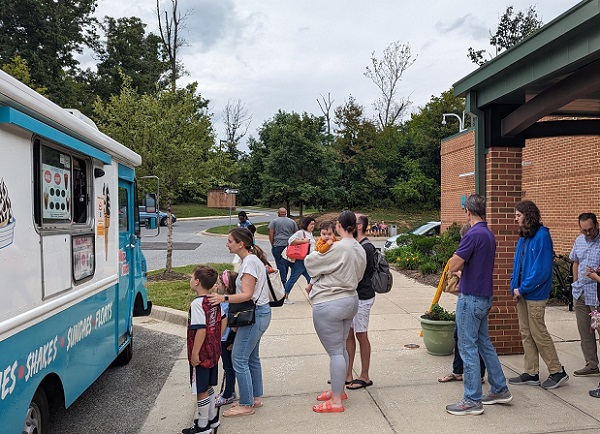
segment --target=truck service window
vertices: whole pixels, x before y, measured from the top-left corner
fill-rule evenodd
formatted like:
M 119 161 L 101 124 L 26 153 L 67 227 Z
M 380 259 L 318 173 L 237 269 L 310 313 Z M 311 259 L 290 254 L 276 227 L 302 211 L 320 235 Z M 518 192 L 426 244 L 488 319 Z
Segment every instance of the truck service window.
M 36 182 L 40 205 L 36 207 L 36 221 L 41 226 L 48 226 L 68 224 L 90 224 L 88 180 L 89 162 L 73 155 L 69 151 L 53 148 L 37 141 L 35 149 L 39 149 L 39 159 L 36 165 L 36 171 L 37 178 Z

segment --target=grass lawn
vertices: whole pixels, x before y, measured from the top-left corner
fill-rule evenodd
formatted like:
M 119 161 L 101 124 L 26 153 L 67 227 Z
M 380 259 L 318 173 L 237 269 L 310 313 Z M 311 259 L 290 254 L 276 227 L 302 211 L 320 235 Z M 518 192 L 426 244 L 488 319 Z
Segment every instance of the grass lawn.
M 194 217 L 223 216 L 229 216 L 229 209 L 209 208 L 204 205 L 189 203 L 183 204 L 172 205 L 172 211 L 176 216 L 177 218 Z M 237 212 L 234 208 L 232 211 L 233 215 L 237 218 Z
M 160 274 L 164 273 L 164 269 L 152 271 L 148 273 L 149 278 L 148 287 L 148 295 L 153 304 L 160 306 L 167 307 L 187 312 L 192 301 L 196 296 L 191 290 L 189 284 L 189 279 L 196 265 L 190 265 L 181 267 L 173 267 L 172 272 L 186 274 L 187 278 L 182 276 L 181 280 L 156 280 Z M 233 270 L 233 265 L 226 263 L 208 263 L 207 265 L 214 267 L 220 273 L 226 269 Z

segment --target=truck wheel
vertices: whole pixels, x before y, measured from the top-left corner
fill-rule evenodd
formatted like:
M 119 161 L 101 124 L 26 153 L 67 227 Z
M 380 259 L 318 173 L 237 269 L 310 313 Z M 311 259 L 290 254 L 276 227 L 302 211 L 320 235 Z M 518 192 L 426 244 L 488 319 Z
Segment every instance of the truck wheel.
M 41 387 L 36 390 L 28 409 L 23 429 L 23 434 L 46 434 L 48 431 L 47 427 L 49 420 L 49 408 L 47 398 L 43 388 Z
M 160 225 L 163 226 L 167 226 L 167 217 L 163 217 L 160 221 Z

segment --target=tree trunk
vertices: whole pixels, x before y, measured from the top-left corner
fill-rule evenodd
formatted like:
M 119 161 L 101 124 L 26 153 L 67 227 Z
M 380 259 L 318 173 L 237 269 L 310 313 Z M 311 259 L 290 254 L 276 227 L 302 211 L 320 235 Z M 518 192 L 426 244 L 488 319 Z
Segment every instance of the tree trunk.
M 167 196 L 167 228 L 168 232 L 167 239 L 167 253 L 166 260 L 165 273 L 171 273 L 172 269 L 172 255 L 173 251 L 172 240 L 172 218 L 171 199 Z

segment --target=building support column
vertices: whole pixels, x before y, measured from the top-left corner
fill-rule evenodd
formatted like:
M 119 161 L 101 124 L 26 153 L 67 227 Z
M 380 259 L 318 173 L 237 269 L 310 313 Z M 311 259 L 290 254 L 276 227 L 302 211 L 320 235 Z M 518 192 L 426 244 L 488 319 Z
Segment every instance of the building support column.
M 489 227 L 493 232 L 496 238 L 497 244 L 494 274 L 494 299 L 489 318 L 489 334 L 498 354 L 502 355 L 517 354 L 522 354 L 523 350 L 519 330 L 516 303 L 512 299 L 510 292 L 510 280 L 516 243 L 518 239 L 514 214 L 514 207 L 522 198 L 522 148 L 506 147 L 491 147 L 486 157 L 486 217 Z

